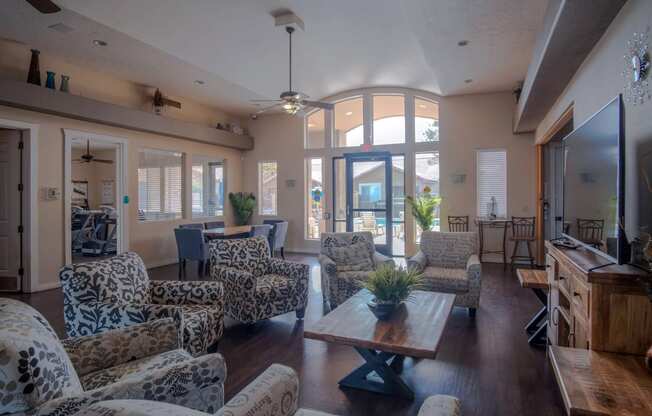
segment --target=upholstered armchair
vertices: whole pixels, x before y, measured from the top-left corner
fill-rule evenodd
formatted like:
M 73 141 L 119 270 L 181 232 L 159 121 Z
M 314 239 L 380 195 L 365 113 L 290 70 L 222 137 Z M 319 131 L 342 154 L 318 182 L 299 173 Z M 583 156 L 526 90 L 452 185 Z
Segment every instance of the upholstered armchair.
M 226 371 L 223 357 L 217 353 L 195 358 L 181 348 L 178 324 L 171 318 L 149 321 L 120 329 L 107 331 L 99 334 L 61 340 L 44 317 L 29 305 L 12 299 L 0 298 L 0 408 L 0 414 L 65 416 L 98 401 L 117 399 L 139 399 L 170 403 L 205 412 L 215 412 L 223 405 L 223 387 Z
M 227 403 L 217 412 L 215 416 L 334 416 L 324 412 L 308 409 L 298 408 L 299 396 L 299 380 L 295 371 L 288 367 L 277 364 L 273 364 Z M 152 402 L 141 400 L 111 400 L 93 404 L 79 411 L 74 416 L 208 416 L 208 414 L 191 411 L 183 407 L 166 403 Z M 427 398 L 419 411 L 418 416 L 461 416 L 459 400 L 451 396 L 438 395 Z
M 223 239 L 210 241 L 211 277 L 224 285 L 225 297 L 225 313 L 230 317 L 243 323 L 252 323 L 296 310 L 297 319 L 303 319 L 308 300 L 309 266 L 271 257 L 267 238 L 259 236 L 250 238 L 229 240 Z
M 431 291 L 456 294 L 454 305 L 469 308 L 469 316 L 474 316 L 479 305 L 481 285 L 481 265 L 478 255 L 478 237 L 476 232 L 442 232 L 426 231 L 421 234 L 420 251 L 407 261 L 408 268 L 415 269 L 423 273 L 424 282 L 423 289 Z
M 71 337 L 89 335 L 161 318 L 173 318 L 182 329 L 183 347 L 195 356 L 216 350 L 217 342 L 223 333 L 223 291 L 219 282 L 193 281 L 150 281 L 142 259 L 136 253 L 127 252 L 105 260 L 64 266 L 59 273 L 64 295 L 64 314 L 66 334 Z
M 319 258 L 321 269 L 321 281 L 324 305 L 333 309 L 359 291 L 371 272 L 382 264 L 395 265 L 393 259 L 376 252 L 372 232 L 343 232 L 341 233 L 321 233 L 321 250 Z

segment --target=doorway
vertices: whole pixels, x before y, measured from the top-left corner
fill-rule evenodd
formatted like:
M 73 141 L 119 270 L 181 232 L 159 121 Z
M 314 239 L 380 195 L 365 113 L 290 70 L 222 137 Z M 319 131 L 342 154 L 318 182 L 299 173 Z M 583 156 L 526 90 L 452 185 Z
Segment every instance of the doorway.
M 549 240 L 561 237 L 565 227 L 563 220 L 563 189 L 564 157 L 563 138 L 571 132 L 573 127 L 572 120 L 569 120 L 543 147 L 543 207 L 544 239 Z
M 24 144 L 21 130 L 0 128 L 0 290 L 16 292 L 22 290 L 22 277 L 24 273 L 24 240 L 23 236 L 25 228 L 23 214 L 24 210 L 23 157 Z
M 126 250 L 125 231 L 127 221 L 123 198 L 126 181 L 125 157 L 126 151 L 126 142 L 118 138 L 66 130 L 65 151 L 66 164 L 64 184 L 65 188 L 66 244 L 66 263 L 81 263 L 111 257 Z

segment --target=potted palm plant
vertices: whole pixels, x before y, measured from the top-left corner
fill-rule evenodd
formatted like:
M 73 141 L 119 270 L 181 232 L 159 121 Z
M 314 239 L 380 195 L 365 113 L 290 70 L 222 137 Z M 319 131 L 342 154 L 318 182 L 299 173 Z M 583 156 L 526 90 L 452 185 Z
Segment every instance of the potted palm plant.
M 436 216 L 435 210 L 441 203 L 441 197 L 432 194 L 430 188 L 427 186 L 423 188 L 423 192 L 414 197 L 410 196 L 406 196 L 406 200 L 418 225 L 422 231 L 427 231 L 431 230 L 434 224 Z
M 254 212 L 256 205 L 256 198 L 252 193 L 236 192 L 238 193 L 229 193 L 229 199 L 233 208 L 236 225 L 247 225 L 249 222 Z
M 417 271 L 400 267 L 396 269 L 391 265 L 382 265 L 372 272 L 363 286 L 372 293 L 374 297 L 368 304 L 369 308 L 376 317 L 380 320 L 388 320 L 398 305 L 409 298 L 412 291 L 419 287 L 422 281 L 422 275 Z

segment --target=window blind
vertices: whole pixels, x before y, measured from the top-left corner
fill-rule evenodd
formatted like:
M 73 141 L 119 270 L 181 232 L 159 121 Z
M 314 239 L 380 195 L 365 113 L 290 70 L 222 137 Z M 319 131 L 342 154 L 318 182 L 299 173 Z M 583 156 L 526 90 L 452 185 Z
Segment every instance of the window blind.
M 492 197 L 496 199 L 496 213 L 498 217 L 505 218 L 507 214 L 506 204 L 507 205 L 506 150 L 479 150 L 477 154 L 477 213 L 479 217 L 488 217 L 490 213 Z
M 183 174 L 181 153 L 147 149 L 140 149 L 139 154 L 138 181 L 138 197 L 139 219 L 144 221 L 149 220 L 176 219 L 182 217 Z
M 259 210 L 259 215 L 277 215 L 277 163 L 273 161 L 271 162 L 259 162 L 258 167 L 258 178 Z

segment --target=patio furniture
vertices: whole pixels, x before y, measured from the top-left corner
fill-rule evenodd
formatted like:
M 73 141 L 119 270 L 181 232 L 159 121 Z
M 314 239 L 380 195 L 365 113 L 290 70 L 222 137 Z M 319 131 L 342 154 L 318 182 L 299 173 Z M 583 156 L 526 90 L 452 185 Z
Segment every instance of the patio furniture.
M 339 381 L 340 387 L 355 388 L 388 395 L 394 395 L 410 400 L 414 399 L 414 392 L 400 376 L 400 371 L 404 357 L 435 359 L 440 341 L 453 306 L 455 295 L 451 294 L 415 291 L 411 295 L 411 299 L 401 304 L 387 321 L 379 321 L 367 307 L 367 303 L 374 298 L 368 290 L 362 289 L 321 319 L 304 330 L 304 337 L 352 347 L 362 356 L 366 363 Z M 377 377 L 370 377 L 373 372 Z
M 321 280 L 324 306 L 334 309 L 361 289 L 364 281 L 368 278 L 369 274 L 383 264 L 395 265 L 393 259 L 376 252 L 372 232 L 345 232 L 341 233 L 321 233 L 321 247 L 319 259 L 321 270 Z
M 469 232 L 469 215 L 466 216 L 448 216 L 449 232 Z
M 187 224 L 183 224 L 179 225 L 179 228 L 186 229 L 196 229 L 203 230 L 204 228 L 204 224 L 200 223 L 191 223 Z
M 579 240 L 598 249 L 603 245 L 603 241 L 604 219 L 583 219 L 577 218 L 578 238 Z
M 205 222 L 204 224 L 204 228 L 207 229 L 219 228 L 223 228 L 226 226 L 225 225 L 224 221 L 214 221 L 210 222 Z
M 224 392 L 223 385 L 226 373 L 224 360 L 220 354 L 210 354 L 195 358 L 181 348 L 178 325 L 172 318 L 153 320 L 124 328 L 111 330 L 98 334 L 60 340 L 46 319 L 32 307 L 16 300 L 0 298 L 0 349 L 2 356 L 0 363 L 0 414 L 21 415 L 48 415 L 67 416 L 96 402 L 111 399 L 149 399 L 183 406 L 190 409 L 213 413 L 222 406 Z
M 286 241 L 289 224 L 288 221 L 273 219 L 268 220 L 264 220 L 263 223 L 266 224 L 270 224 L 274 226 L 272 232 L 273 238 L 273 242 L 271 245 L 271 251 L 273 257 L 275 255 L 276 251 L 280 251 L 281 256 L 284 260 L 284 246 Z
M 463 232 L 453 233 L 429 231 L 423 231 L 421 238 L 420 249 L 418 253 L 407 261 L 408 267 L 423 273 L 422 289 L 437 292 L 456 294 L 454 306 L 464 307 L 468 308 L 470 317 L 474 317 L 479 306 L 481 283 L 481 264 L 477 255 L 478 235 L 473 232 Z
M 150 281 L 143 260 L 135 252 L 126 252 L 105 260 L 63 266 L 59 274 L 64 297 L 64 311 L 65 329 L 68 336 L 73 337 L 96 334 L 145 322 L 149 320 L 172 317 L 181 327 L 183 332 L 182 339 L 184 348 L 194 356 L 202 355 L 208 351 L 214 351 L 223 331 L 223 290 L 220 283 L 208 281 Z
M 204 277 L 204 272 L 208 265 L 208 250 L 202 230 L 194 228 L 176 228 L 174 231 L 177 247 L 178 255 L 178 273 L 179 281 L 186 277 L 186 265 L 187 261 L 198 261 L 198 273 L 199 277 Z
M 531 243 L 535 241 L 535 231 L 536 217 L 517 217 L 513 216 L 511 223 L 512 235 L 510 239 L 513 242 L 514 246 L 511 258 L 511 265 L 513 268 L 515 260 L 525 260 L 529 261 L 531 267 L 534 267 L 534 257 L 532 253 Z M 518 249 L 521 244 L 525 244 L 528 252 L 528 256 L 518 255 Z
M 214 240 L 210 242 L 211 270 L 211 277 L 224 285 L 225 311 L 228 316 L 243 323 L 249 324 L 293 311 L 296 312 L 297 319 L 303 319 L 308 300 L 308 286 L 310 269 L 308 265 L 281 260 L 270 256 L 268 240 L 261 236 L 257 237 L 231 240 L 227 239 Z

